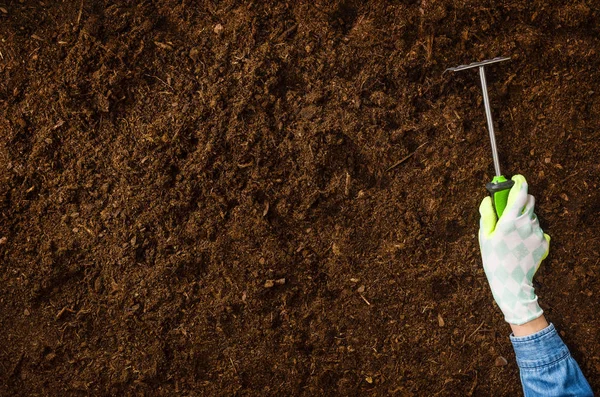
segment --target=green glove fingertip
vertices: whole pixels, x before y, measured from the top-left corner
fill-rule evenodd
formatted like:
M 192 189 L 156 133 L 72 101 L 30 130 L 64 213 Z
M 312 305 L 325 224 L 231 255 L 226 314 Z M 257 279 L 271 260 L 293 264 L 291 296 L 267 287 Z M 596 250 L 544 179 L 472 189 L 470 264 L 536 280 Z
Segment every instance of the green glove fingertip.
M 507 213 L 507 217 L 511 218 L 515 218 L 519 215 L 526 204 L 527 200 L 528 186 L 526 179 L 521 175 L 516 174 L 511 178 L 514 184 L 510 191 L 508 195 L 507 203 L 504 212 Z
M 548 244 L 548 248 L 546 252 L 542 258 L 542 261 L 546 259 L 549 254 L 549 250 L 551 237 L 548 234 L 544 233 L 544 237 Z
M 493 206 L 491 197 L 487 195 L 482 201 L 480 205 L 479 210 L 481 217 L 480 225 L 482 232 L 486 235 L 491 234 L 495 229 L 497 221 L 496 213 Z

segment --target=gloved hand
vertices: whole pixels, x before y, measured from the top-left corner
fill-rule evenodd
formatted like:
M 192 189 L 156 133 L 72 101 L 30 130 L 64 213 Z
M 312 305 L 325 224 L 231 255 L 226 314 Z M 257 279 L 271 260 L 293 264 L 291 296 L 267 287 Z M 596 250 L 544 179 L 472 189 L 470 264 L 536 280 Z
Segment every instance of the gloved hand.
M 489 196 L 482 201 L 479 211 L 481 215 L 479 235 L 479 240 L 484 269 L 495 300 L 504 314 L 507 322 L 512 324 L 521 325 L 542 316 L 543 310 L 539 307 L 532 283 L 533 276 L 549 252 L 550 237 L 543 233 L 534 210 L 535 198 L 528 194 L 528 185 L 523 175 L 515 175 L 512 179 L 515 183 L 509 194 L 506 208 L 498 221 L 492 202 Z

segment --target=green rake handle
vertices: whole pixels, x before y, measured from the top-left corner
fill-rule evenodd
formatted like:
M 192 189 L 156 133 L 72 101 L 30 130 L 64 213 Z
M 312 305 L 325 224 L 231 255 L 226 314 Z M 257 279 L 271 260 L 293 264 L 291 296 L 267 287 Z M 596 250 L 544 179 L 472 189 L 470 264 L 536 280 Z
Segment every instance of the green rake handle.
M 494 206 L 499 219 L 502 215 L 506 207 L 509 193 L 510 190 L 514 184 L 514 181 L 508 180 L 503 176 L 495 176 L 492 181 L 486 184 L 486 187 L 490 194 Z

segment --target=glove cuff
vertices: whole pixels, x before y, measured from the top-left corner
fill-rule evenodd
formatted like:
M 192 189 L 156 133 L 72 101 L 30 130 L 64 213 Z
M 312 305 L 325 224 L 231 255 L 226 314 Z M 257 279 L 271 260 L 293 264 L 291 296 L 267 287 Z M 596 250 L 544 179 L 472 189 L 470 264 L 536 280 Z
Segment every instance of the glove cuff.
M 511 324 L 518 325 L 522 325 L 535 319 L 539 317 L 543 314 L 543 310 L 541 308 L 538 303 L 538 299 L 536 295 L 534 295 L 532 300 L 528 301 L 522 301 L 518 302 L 515 306 L 511 308 L 505 307 L 501 307 L 502 310 L 505 316 L 505 321 Z

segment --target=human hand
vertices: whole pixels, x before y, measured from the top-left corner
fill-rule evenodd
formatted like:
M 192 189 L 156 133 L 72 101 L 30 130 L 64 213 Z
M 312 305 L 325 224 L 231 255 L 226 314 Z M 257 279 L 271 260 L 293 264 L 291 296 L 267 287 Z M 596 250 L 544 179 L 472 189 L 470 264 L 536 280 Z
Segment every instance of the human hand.
M 479 240 L 484 269 L 495 300 L 505 315 L 505 320 L 511 324 L 522 325 L 541 316 L 543 311 L 538 304 L 532 283 L 533 277 L 543 260 L 548 256 L 550 237 L 542 231 L 534 211 L 535 200 L 533 196 L 528 194 L 528 185 L 523 175 L 515 175 L 512 179 L 515 183 L 509 194 L 506 208 L 498 221 L 490 196 L 484 199 L 479 208 L 481 216 L 479 235 Z

